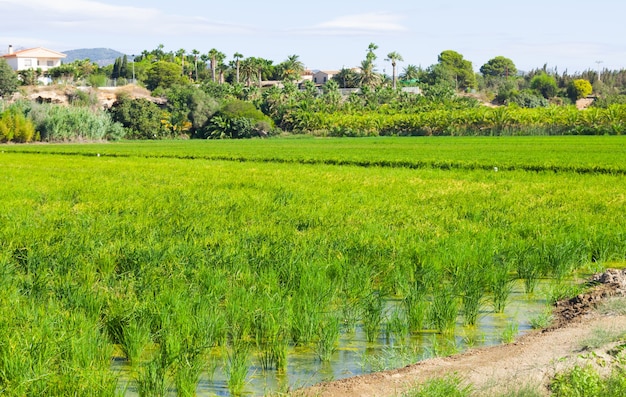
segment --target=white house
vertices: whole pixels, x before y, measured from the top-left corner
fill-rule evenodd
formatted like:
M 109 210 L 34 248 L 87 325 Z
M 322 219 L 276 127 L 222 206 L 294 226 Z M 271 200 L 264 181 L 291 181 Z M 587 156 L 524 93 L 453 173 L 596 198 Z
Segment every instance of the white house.
M 40 47 L 36 48 L 14 51 L 13 47 L 10 45 L 8 49 L 8 53 L 2 56 L 13 69 L 13 70 L 18 71 L 32 69 L 36 70 L 39 69 L 44 72 L 46 72 L 50 69 L 61 65 L 61 61 L 67 56 L 61 53 Z
M 313 82 L 317 85 L 323 85 L 340 72 L 338 71 L 322 71 L 320 70 L 313 74 Z

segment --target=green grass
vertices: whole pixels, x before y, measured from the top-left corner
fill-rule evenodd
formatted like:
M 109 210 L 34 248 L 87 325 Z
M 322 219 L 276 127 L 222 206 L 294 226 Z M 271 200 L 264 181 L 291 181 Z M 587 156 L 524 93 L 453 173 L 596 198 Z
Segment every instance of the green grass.
M 626 173 L 626 167 L 622 159 L 626 156 L 626 138 L 622 136 L 542 136 L 536 137 L 437 137 L 400 138 L 384 137 L 351 139 L 347 138 L 329 138 L 201 141 L 128 141 L 103 144 L 47 144 L 2 146 L 2 151 L 9 152 L 71 154 L 94 156 L 118 156 L 226 160 L 249 162 L 277 162 L 313 164 L 328 164 L 417 168 L 463 169 L 506 170 L 553 171 L 589 173 Z
M 10 396 L 37 395 L 57 386 L 59 394 L 73 394 L 89 388 L 96 395 L 112 395 L 118 380 L 109 365 L 116 344 L 137 372 L 133 387 L 156 393 L 175 385 L 192 395 L 201 359 L 214 349 L 224 352 L 231 391 L 241 393 L 252 365 L 271 371 L 285 371 L 287 346 L 296 344 L 318 350 L 323 361 L 332 356 L 338 333 L 368 328 L 371 341 L 389 332 L 402 335 L 431 329 L 449 335 L 463 316 L 468 324 L 475 322 L 489 297 L 500 311 L 521 261 L 538 277 L 564 280 L 580 270 L 626 260 L 626 201 L 624 176 L 596 170 L 623 169 L 624 140 L 619 137 L 561 139 L 470 139 L 260 140 L 241 142 L 126 142 L 117 144 L 4 146 L 0 147 L 0 341 L 0 392 Z M 393 316 L 382 308 L 390 299 L 399 303 Z M 493 164 L 509 170 L 494 172 Z

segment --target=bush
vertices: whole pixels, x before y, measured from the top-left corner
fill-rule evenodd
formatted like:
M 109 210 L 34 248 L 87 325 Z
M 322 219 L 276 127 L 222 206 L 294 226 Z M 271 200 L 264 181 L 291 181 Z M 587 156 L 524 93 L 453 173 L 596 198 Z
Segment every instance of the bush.
M 250 138 L 256 136 L 264 137 L 271 133 L 274 127 L 272 120 L 255 107 L 252 103 L 246 102 L 239 100 L 234 100 L 225 104 L 222 108 L 209 122 L 203 133 L 204 137 L 209 138 Z
M 549 99 L 555 96 L 557 92 L 557 84 L 555 78 L 545 73 L 541 73 L 533 77 L 530 83 L 531 88 L 535 90 L 541 94 L 544 98 Z
M 0 57 L 0 97 L 8 96 L 16 92 L 19 85 L 19 81 L 17 75 L 6 61 L 6 60 Z
M 527 90 L 523 90 L 520 92 L 513 92 L 509 97 L 506 102 L 508 104 L 516 104 L 523 108 L 527 108 L 548 107 L 550 103 L 547 99 L 540 95 L 538 95 L 531 91 Z
M 584 98 L 591 94 L 593 90 L 591 83 L 589 81 L 582 79 L 577 79 L 572 81 L 568 84 L 567 91 L 568 96 L 573 102 L 579 99 Z
M 35 135 L 35 129 L 33 123 L 29 120 L 17 108 L 13 107 L 0 114 L 0 142 L 15 142 L 22 143 L 31 141 Z
M 120 123 L 128 132 L 127 137 L 135 139 L 160 139 L 165 138 L 167 134 L 163 126 L 162 119 L 163 111 L 154 103 L 146 99 L 141 98 L 137 99 L 132 99 L 127 95 L 118 95 L 118 98 L 111 108 L 110 112 L 114 121 Z
M 33 107 L 30 111 L 29 116 L 33 121 L 37 129 L 41 135 L 41 140 L 48 141 L 102 140 L 109 139 L 120 139 L 123 135 L 120 125 L 116 125 L 109 114 L 101 110 L 93 110 L 83 107 L 69 107 L 47 104 L 42 104 Z

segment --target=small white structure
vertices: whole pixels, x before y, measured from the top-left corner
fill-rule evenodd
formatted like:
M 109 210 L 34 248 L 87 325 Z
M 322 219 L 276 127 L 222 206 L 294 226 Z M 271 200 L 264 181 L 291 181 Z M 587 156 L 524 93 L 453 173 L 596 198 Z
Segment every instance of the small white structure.
M 62 59 L 66 58 L 65 54 L 40 47 L 36 48 L 14 51 L 12 46 L 10 45 L 8 49 L 8 53 L 2 56 L 15 71 L 27 70 L 31 69 L 35 70 L 39 69 L 44 73 L 48 71 L 49 69 L 60 66 Z

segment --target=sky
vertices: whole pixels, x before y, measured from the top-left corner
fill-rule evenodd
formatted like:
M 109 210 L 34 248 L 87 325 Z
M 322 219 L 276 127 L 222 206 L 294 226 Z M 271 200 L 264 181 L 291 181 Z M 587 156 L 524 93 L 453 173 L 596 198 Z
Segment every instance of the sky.
M 173 1 L 153 0 L 0 0 L 0 54 L 6 53 L 10 44 L 16 49 L 42 47 L 61 52 L 80 48 L 109 48 L 131 55 L 155 49 L 162 44 L 165 51 L 196 50 L 205 53 L 214 48 L 226 54 L 228 63 L 235 53 L 268 59 L 277 64 L 294 54 L 310 70 L 333 70 L 358 66 L 364 60 L 370 42 L 377 45 L 376 71 L 391 74 L 391 64 L 385 60 L 390 52 L 398 52 L 405 61 L 398 62 L 398 74 L 409 64 L 425 68 L 436 63 L 438 54 L 445 50 L 457 51 L 473 64 L 475 70 L 496 56 L 504 56 L 513 60 L 519 70 L 525 71 L 546 66 L 560 73 L 602 69 L 617 70 L 626 68 L 626 0 L 527 0 L 523 1 L 483 0 L 433 0 L 429 2 L 418 0 L 320 0 L 303 2 L 268 0 Z

